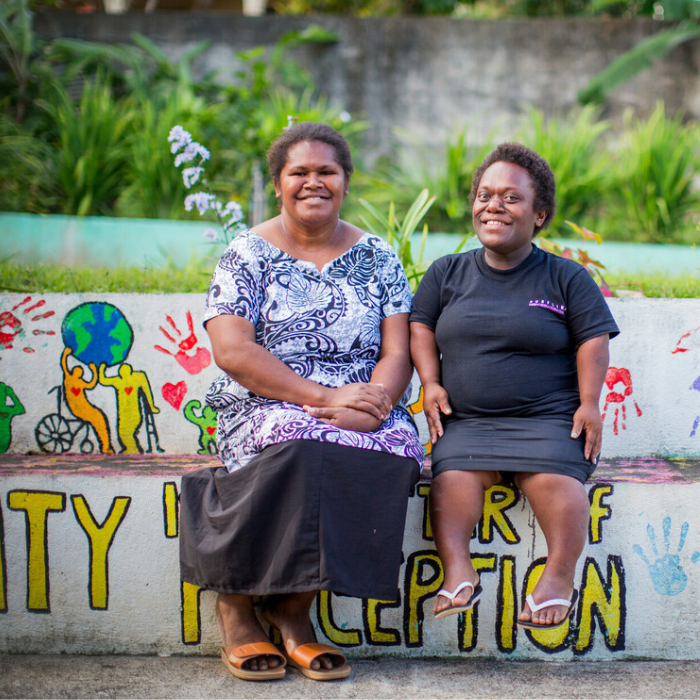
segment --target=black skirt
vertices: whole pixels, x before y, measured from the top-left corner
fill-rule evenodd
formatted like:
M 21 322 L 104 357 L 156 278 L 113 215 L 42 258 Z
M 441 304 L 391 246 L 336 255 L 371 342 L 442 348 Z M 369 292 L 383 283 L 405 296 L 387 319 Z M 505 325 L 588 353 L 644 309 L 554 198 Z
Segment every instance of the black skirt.
M 576 439 L 571 438 L 572 421 L 568 419 L 552 419 L 502 417 L 496 418 L 449 418 L 444 422 L 445 431 L 432 450 L 432 478 L 447 470 L 482 471 L 497 471 L 503 473 L 505 482 L 509 480 L 507 474 L 520 472 L 539 473 L 552 473 L 570 476 L 583 483 L 591 476 L 596 467 L 584 458 L 585 434 Z
M 351 596 L 390 600 L 396 599 L 408 497 L 419 476 L 419 466 L 414 460 L 379 452 L 308 440 L 297 440 L 270 446 L 241 469 L 228 473 L 224 467 L 194 471 L 182 477 L 180 501 L 180 555 L 182 580 L 221 593 L 258 595 L 324 590 Z

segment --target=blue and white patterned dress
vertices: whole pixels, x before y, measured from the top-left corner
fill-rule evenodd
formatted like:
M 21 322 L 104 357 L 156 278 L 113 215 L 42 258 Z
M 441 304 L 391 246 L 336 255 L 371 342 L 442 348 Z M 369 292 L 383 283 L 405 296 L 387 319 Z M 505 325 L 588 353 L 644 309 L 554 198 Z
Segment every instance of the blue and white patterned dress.
M 355 245 L 319 270 L 314 263 L 295 259 L 250 230 L 237 236 L 227 248 L 216 267 L 209 290 L 204 322 L 220 314 L 232 314 L 248 319 L 256 328 L 256 341 L 300 375 L 327 387 L 339 387 L 349 383 L 369 382 L 380 355 L 380 322 L 393 314 L 410 312 L 412 296 L 406 276 L 393 249 L 379 237 L 365 233 Z M 369 433 L 346 430 L 322 422 L 307 413 L 298 405 L 261 397 L 254 394 L 225 374 L 214 381 L 207 395 L 207 403 L 219 412 L 217 440 L 220 458 L 229 472 L 239 469 L 270 445 L 293 440 L 315 440 L 409 457 L 422 464 L 423 452 L 412 417 L 406 407 L 409 391 L 378 429 Z

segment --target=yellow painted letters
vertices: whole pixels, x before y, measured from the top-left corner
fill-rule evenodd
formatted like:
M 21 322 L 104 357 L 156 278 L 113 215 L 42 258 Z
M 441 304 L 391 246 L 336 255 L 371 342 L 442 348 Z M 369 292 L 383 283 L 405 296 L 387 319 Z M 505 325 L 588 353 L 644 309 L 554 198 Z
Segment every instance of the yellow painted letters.
M 8 507 L 13 510 L 25 511 L 27 542 L 27 609 L 32 612 L 50 612 L 49 585 L 49 556 L 47 542 L 47 522 L 49 512 L 64 512 L 66 497 L 64 493 L 23 490 L 16 490 L 8 493 Z
M 89 581 L 88 585 L 90 609 L 104 610 L 108 608 L 109 585 L 108 562 L 108 553 L 114 539 L 116 532 L 127 513 L 131 501 L 131 497 L 114 497 L 109 513 L 100 526 L 95 519 L 83 495 L 72 495 L 71 500 L 77 521 L 88 537 L 90 556 Z

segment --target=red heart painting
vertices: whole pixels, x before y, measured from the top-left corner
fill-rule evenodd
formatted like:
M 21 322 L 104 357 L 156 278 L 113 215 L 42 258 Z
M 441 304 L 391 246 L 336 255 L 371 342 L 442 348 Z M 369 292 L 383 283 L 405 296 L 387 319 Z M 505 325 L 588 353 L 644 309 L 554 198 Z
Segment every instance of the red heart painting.
M 187 392 L 187 386 L 185 381 L 181 381 L 176 384 L 168 383 L 164 384 L 161 391 L 163 397 L 175 410 L 179 410 L 182 402 Z

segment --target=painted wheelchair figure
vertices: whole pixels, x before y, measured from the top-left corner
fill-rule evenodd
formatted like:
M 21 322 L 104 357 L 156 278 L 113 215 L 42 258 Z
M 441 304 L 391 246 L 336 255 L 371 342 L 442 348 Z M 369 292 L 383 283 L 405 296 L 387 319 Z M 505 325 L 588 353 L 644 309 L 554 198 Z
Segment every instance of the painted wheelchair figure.
M 95 449 L 95 444 L 93 436 L 94 429 L 88 422 L 76 417 L 68 418 L 63 415 L 63 408 L 65 401 L 64 390 L 60 384 L 50 389 L 48 393 L 57 392 L 57 412 L 46 415 L 40 421 L 35 430 L 35 436 L 38 446 L 43 452 L 59 454 L 70 451 L 76 441 L 82 454 L 92 453 Z

